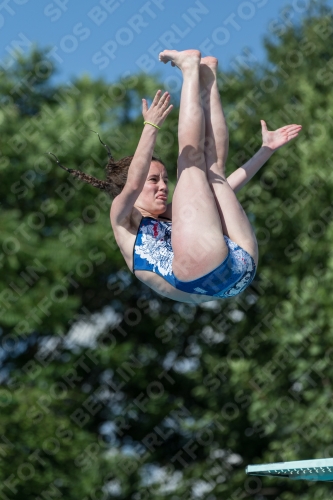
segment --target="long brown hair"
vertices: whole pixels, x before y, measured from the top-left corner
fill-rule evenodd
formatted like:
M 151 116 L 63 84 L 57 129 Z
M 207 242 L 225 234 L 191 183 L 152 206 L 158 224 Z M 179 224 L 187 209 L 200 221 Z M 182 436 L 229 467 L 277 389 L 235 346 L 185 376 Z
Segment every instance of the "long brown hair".
M 74 177 L 99 189 L 105 191 L 113 198 L 120 194 L 126 183 L 129 168 L 133 159 L 134 155 L 124 157 L 117 161 L 113 157 L 110 149 L 107 145 L 103 143 L 98 133 L 95 132 L 98 136 L 101 143 L 107 149 L 109 160 L 105 168 L 106 174 L 106 180 L 104 181 L 98 179 L 79 170 L 67 168 L 62 165 L 57 157 L 51 152 L 47 153 L 54 157 L 58 165 L 69 173 Z M 152 155 L 152 160 L 160 162 L 164 165 L 160 159 Z

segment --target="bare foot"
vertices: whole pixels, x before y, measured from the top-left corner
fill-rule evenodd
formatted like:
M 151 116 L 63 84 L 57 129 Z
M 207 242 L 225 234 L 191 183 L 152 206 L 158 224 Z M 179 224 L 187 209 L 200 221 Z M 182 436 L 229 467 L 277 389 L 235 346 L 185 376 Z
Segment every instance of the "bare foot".
M 214 57 L 209 56 L 201 59 L 200 66 L 200 80 L 204 85 L 207 84 L 212 83 L 216 78 L 217 69 L 218 65 L 218 60 Z
M 208 56 L 203 58 L 202 57 L 200 64 L 204 66 L 207 66 L 213 69 L 216 69 L 218 65 L 218 59 L 214 57 L 210 56 Z
M 177 51 L 175 50 L 165 50 L 159 54 L 159 60 L 165 64 L 170 61 L 172 66 L 177 66 L 179 69 L 183 70 L 191 66 L 199 65 L 200 63 L 201 55 L 200 51 L 196 50 Z

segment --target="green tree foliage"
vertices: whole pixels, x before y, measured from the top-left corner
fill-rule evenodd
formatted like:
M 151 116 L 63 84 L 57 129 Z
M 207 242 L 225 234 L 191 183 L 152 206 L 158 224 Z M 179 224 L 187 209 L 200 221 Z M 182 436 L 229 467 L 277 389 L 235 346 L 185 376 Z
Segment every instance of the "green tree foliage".
M 330 139 L 332 135 L 333 77 L 332 20 L 328 9 L 313 2 L 311 13 L 299 26 L 286 19 L 273 25 L 274 34 L 266 40 L 267 64 L 261 67 L 249 66 L 245 57 L 232 72 L 220 74 L 219 83 L 230 130 L 229 171 L 238 167 L 260 147 L 260 118 L 265 119 L 272 130 L 287 123 L 302 123 L 302 137 L 278 152 L 239 196 L 256 230 L 260 251 L 259 271 L 255 283 L 238 298 L 195 307 L 162 299 L 130 275 L 116 244 L 109 223 L 110 200 L 105 194 L 72 179 L 45 152 L 55 153 L 63 165 L 103 178 L 107 154 L 90 129 L 98 131 L 117 159 L 134 151 L 142 128 L 140 105 L 142 96 L 152 97 L 161 84 L 156 76 L 134 75 L 111 85 L 84 77 L 68 86 L 52 87 L 53 70 L 37 50 L 10 71 L 1 74 L 0 147 L 1 195 L 1 332 L 2 348 L 0 442 L 0 498 L 33 500 L 37 498 L 161 500 L 238 498 L 324 500 L 332 493 L 330 485 L 245 477 L 246 464 L 332 456 L 332 341 L 331 284 L 333 280 L 332 246 L 333 184 Z M 162 131 L 156 149 L 175 180 L 177 115 L 175 108 Z

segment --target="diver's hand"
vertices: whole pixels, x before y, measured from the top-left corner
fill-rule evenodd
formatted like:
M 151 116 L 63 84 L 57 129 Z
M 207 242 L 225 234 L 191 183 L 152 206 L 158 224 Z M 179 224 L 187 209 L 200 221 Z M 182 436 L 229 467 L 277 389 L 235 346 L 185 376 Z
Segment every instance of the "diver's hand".
M 173 105 L 170 105 L 170 94 L 166 91 L 161 97 L 161 90 L 158 90 L 150 107 L 148 109 L 148 104 L 146 99 L 142 99 L 142 112 L 144 120 L 152 123 L 160 127 L 162 125 L 166 118 L 173 108 Z
M 297 137 L 303 126 L 294 124 L 284 126 L 274 131 L 268 131 L 267 126 L 264 120 L 261 120 L 262 132 L 262 138 L 263 140 L 262 147 L 267 147 L 274 151 L 286 144 L 293 139 Z

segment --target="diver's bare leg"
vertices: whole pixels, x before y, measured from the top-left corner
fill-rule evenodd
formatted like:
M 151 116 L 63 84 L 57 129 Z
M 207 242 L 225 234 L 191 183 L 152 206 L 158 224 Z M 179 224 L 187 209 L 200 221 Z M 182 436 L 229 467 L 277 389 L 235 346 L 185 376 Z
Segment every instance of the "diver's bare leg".
M 219 266 L 226 257 L 228 252 L 223 236 L 221 221 L 212 191 L 207 180 L 204 150 L 204 115 L 201 102 L 199 74 L 200 60 L 200 52 L 193 50 L 180 52 L 166 50 L 159 55 L 162 62 L 171 62 L 181 70 L 183 75 L 183 83 L 181 97 L 178 135 L 179 141 L 178 180 L 173 197 L 172 220 L 173 218 L 172 243 L 174 254 L 173 269 L 176 276 L 181 280 L 188 281 L 201 277 Z
M 225 171 L 225 166 L 228 150 L 228 132 L 217 84 L 217 78 L 216 78 L 218 62 L 216 58 L 210 57 L 206 57 L 201 60 L 200 69 L 200 77 L 201 91 L 205 120 L 205 154 L 207 169 L 207 178 L 215 197 L 216 202 L 219 213 L 224 234 L 226 235 L 250 254 L 257 264 L 258 259 L 258 247 L 255 235 L 252 227 L 234 192 L 226 180 Z

